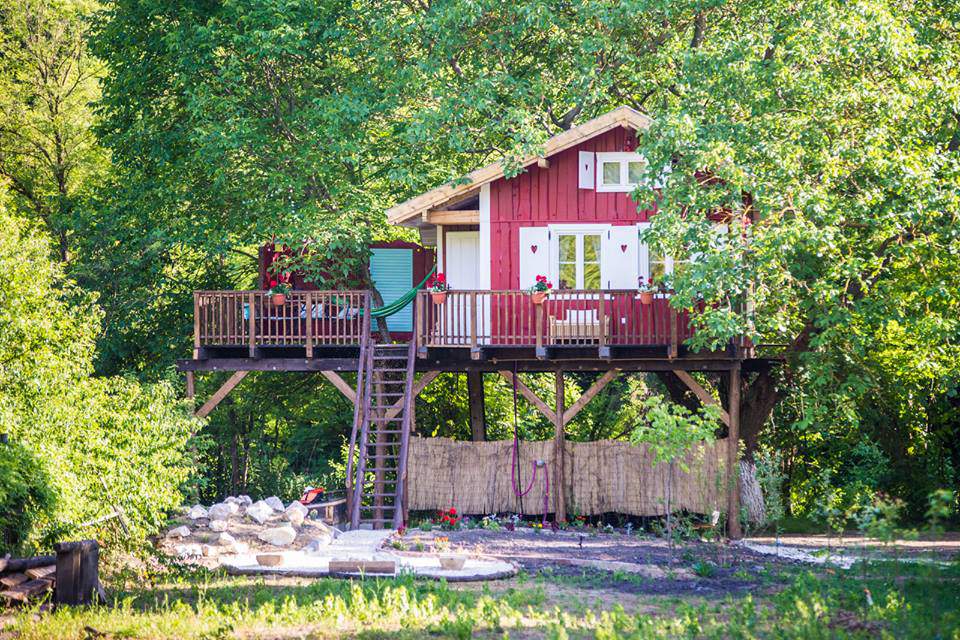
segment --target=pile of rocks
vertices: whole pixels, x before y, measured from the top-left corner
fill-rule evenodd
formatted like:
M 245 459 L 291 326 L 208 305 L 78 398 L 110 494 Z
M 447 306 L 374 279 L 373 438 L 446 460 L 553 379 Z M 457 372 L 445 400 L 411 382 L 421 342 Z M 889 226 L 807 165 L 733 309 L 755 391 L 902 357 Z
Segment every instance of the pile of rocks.
M 330 544 L 340 531 L 310 517 L 309 510 L 297 500 L 285 506 L 276 495 L 255 502 L 247 495 L 228 497 L 221 502 L 207 507 L 198 504 L 190 507 L 166 534 L 164 544 L 171 554 L 186 559 L 214 559 L 222 555 L 232 555 L 279 549 L 314 551 Z

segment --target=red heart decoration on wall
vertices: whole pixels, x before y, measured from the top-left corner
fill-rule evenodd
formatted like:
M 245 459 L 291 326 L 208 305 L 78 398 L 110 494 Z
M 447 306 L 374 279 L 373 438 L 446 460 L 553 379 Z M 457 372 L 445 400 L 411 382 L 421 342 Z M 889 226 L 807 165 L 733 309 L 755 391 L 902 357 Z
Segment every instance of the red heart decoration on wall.
M 538 249 L 538 245 L 531 245 L 531 251 L 534 253 L 536 253 Z
M 625 244 L 621 244 L 620 247 L 622 252 L 625 253 L 627 249 L 627 245 Z

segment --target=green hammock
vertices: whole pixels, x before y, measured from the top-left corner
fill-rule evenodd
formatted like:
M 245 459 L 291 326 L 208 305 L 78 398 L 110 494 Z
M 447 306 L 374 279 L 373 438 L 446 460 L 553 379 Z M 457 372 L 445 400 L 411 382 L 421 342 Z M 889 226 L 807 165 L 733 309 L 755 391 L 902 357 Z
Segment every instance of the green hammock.
M 436 272 L 436 264 L 420 283 L 399 298 L 390 303 L 378 308 L 371 310 L 370 314 L 372 318 L 380 318 L 389 317 L 399 312 L 414 300 L 419 289 L 423 287 L 427 281 Z

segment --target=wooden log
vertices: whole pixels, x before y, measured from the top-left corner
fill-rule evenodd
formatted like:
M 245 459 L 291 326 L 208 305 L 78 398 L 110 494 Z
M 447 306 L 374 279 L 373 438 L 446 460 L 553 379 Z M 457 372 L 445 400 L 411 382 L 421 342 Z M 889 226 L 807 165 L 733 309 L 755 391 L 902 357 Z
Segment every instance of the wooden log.
M 396 572 L 396 561 L 362 560 L 330 560 L 328 569 L 331 574 L 342 573 L 392 574 Z
M 566 522 L 566 508 L 565 497 L 566 487 L 564 474 L 565 456 L 565 424 L 563 419 L 564 413 L 564 373 L 558 370 L 555 374 L 555 410 L 554 415 L 555 437 L 554 462 L 554 475 L 553 482 L 556 499 L 555 508 L 555 522 Z
M 0 591 L 0 598 L 3 598 L 10 602 L 25 602 L 29 599 L 50 590 L 53 586 L 53 581 L 48 579 L 37 579 L 24 582 L 4 591 Z
M 9 573 L 24 572 L 28 569 L 54 564 L 56 561 L 56 556 L 52 555 L 44 555 L 27 558 L 12 558 L 8 559 L 4 572 Z
M 466 372 L 467 380 L 468 394 L 472 440 L 477 441 L 486 441 L 485 409 L 485 402 L 482 372 L 476 371 Z
M 739 434 L 741 390 L 741 367 L 738 361 L 730 370 L 728 407 L 729 411 L 729 425 L 727 441 L 727 457 L 726 468 L 728 499 L 728 534 L 731 540 L 739 540 L 742 534 L 739 517 L 740 513 L 739 468 Z
M 16 573 L 3 576 L 0 580 L 0 585 L 9 588 L 13 587 L 29 580 L 29 578 L 24 573 Z
M 25 571 L 26 576 L 32 579 L 53 578 L 56 572 L 56 564 L 32 568 Z

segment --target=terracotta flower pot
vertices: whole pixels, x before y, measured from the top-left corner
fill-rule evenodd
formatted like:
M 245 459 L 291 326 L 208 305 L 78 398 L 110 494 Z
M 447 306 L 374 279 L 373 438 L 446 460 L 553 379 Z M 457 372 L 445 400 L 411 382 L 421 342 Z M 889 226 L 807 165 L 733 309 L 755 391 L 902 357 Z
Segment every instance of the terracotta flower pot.
M 641 292 L 639 296 L 641 304 L 645 305 L 649 305 L 653 303 L 654 297 L 653 292 L 646 291 L 648 292 Z
M 284 305 L 286 302 L 286 294 L 280 293 L 276 293 L 271 295 L 271 301 L 273 305 L 278 306 Z
M 548 297 L 548 292 L 544 291 L 532 292 L 531 297 L 533 304 L 538 305 L 542 305 Z
M 442 291 L 440 292 L 432 292 L 431 295 L 433 303 L 437 305 L 441 305 L 445 303 L 448 292 Z

